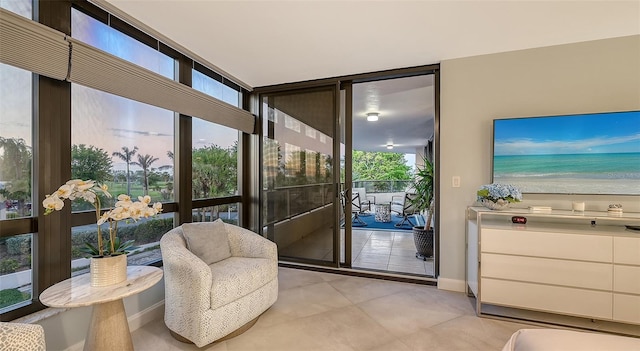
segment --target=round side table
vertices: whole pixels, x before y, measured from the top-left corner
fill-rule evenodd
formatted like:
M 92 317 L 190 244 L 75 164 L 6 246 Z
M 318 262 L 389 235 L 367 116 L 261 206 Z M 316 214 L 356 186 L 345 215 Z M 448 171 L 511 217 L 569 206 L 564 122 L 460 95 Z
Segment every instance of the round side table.
M 65 308 L 87 306 L 93 306 L 91 319 L 84 345 L 84 350 L 120 350 L 124 351 L 133 350 L 133 345 L 123 302 L 123 298 L 134 295 L 155 285 L 163 277 L 163 272 L 160 268 L 148 266 L 128 266 L 127 271 L 127 279 L 119 284 L 102 287 L 91 287 L 89 273 L 70 278 L 45 289 L 40 296 L 40 301 L 44 304 L 51 307 Z

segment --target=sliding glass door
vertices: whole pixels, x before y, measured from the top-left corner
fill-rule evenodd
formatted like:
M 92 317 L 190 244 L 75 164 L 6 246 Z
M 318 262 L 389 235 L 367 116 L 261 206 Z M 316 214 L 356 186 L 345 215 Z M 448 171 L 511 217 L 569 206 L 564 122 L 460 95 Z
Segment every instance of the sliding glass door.
M 339 248 L 338 231 L 339 223 L 337 216 L 340 207 L 339 196 L 335 193 L 338 186 L 335 157 L 338 147 L 336 137 L 338 92 L 337 86 L 332 85 L 310 89 L 300 89 L 260 94 L 260 108 L 263 124 L 262 155 L 263 172 L 262 177 L 262 228 L 267 237 L 278 244 L 279 254 L 282 259 L 297 262 L 305 262 L 333 266 L 337 266 Z

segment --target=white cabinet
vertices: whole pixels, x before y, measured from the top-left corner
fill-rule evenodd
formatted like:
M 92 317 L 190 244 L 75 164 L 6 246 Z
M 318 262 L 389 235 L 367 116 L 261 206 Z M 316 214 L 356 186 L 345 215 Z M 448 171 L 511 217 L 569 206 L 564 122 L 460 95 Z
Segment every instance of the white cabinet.
M 613 319 L 630 323 L 640 324 L 640 233 L 635 237 L 613 237 L 614 256 L 613 277 Z
M 471 206 L 467 211 L 467 279 L 468 293 L 476 297 L 478 314 L 482 315 L 483 306 L 494 305 L 626 323 L 640 324 L 640 233 L 625 230 L 625 225 L 637 225 L 640 221 L 640 214 L 626 214 L 622 217 L 613 218 L 604 213 L 582 213 L 576 216 L 570 211 L 554 211 L 550 213 L 530 213 L 525 209 L 495 211 Z M 525 216 L 528 224 L 512 224 L 511 216 Z

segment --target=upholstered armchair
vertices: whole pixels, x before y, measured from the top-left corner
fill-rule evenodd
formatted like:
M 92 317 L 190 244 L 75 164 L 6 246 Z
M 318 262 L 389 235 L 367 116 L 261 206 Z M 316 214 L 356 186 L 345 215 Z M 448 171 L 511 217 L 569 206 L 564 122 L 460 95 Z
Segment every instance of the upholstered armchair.
M 276 244 L 257 234 L 245 229 L 218 220 L 211 223 L 188 223 L 173 229 L 164 235 L 160 242 L 163 260 L 165 285 L 165 323 L 175 338 L 202 347 L 222 338 L 234 336 L 251 327 L 258 317 L 276 301 L 278 292 L 278 261 Z
M 39 324 L 14 323 L 0 322 L 0 350 L 19 350 L 42 351 L 46 350 L 44 329 Z

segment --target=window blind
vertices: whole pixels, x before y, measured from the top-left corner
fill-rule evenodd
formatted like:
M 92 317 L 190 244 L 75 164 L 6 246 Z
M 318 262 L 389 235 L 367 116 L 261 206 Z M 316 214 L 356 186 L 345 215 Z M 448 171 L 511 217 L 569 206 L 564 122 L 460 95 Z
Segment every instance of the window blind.
M 0 7 L 0 62 L 7 64 L 49 77 L 63 81 L 67 75 L 69 58 L 69 46 L 65 39 L 65 34 Z
M 5 63 L 56 79 L 65 80 L 130 99 L 203 119 L 248 133 L 254 133 L 255 116 L 248 112 L 144 68 L 122 59 L 75 39 L 68 37 L 63 33 L 0 8 L 0 62 Z

